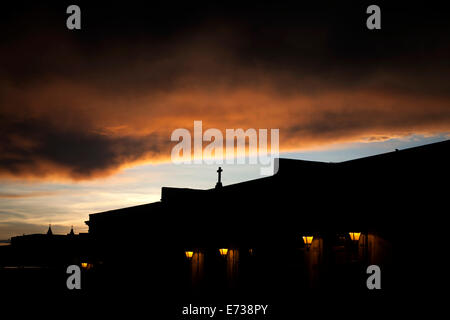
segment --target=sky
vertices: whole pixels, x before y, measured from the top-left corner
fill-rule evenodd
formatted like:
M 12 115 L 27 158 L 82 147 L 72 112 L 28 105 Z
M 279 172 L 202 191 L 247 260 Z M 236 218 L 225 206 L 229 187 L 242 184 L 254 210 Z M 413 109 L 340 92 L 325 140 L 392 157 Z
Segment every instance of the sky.
M 160 200 L 161 186 L 209 188 L 215 185 L 217 166 L 193 165 L 175 165 L 170 162 L 170 153 L 175 143 L 170 140 L 171 133 L 178 128 L 192 129 L 194 120 L 202 120 L 204 129 L 251 128 L 280 129 L 280 156 L 299 159 L 337 162 L 448 139 L 450 130 L 449 21 L 439 3 L 430 2 L 419 7 L 400 1 L 394 4 L 381 2 L 382 30 L 368 30 L 365 25 L 367 2 L 304 4 L 297 2 L 238 2 L 214 3 L 203 1 L 178 5 L 165 2 L 90 3 L 81 1 L 82 29 L 71 31 L 66 28 L 66 4 L 29 3 L 7 4 L 2 10 L 0 50 L 0 240 L 24 233 L 45 232 L 50 222 L 55 233 L 67 233 L 73 224 L 76 232 L 87 232 L 85 221 L 91 213 Z M 228 184 L 260 177 L 257 165 L 224 166 L 223 183 Z

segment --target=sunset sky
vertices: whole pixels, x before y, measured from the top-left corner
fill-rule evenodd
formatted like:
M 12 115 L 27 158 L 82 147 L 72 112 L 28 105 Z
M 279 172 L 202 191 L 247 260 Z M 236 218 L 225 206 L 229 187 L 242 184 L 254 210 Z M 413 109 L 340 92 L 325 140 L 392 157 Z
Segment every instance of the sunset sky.
M 367 7 L 371 2 L 338 2 L 334 4 L 308 5 L 295 2 L 271 4 L 228 2 L 217 4 L 203 1 L 181 5 L 154 1 L 120 4 L 106 3 L 95 5 L 81 1 L 82 30 L 70 31 L 66 28 L 66 2 L 54 6 L 33 3 L 2 8 L 0 53 L 0 240 L 24 233 L 45 232 L 50 222 L 56 233 L 67 233 L 74 224 L 76 233 L 88 231 L 84 223 L 90 213 L 160 200 L 161 186 L 209 188 L 215 185 L 217 166 L 177 166 L 170 163 L 171 132 L 179 127 L 193 130 L 193 120 L 202 120 L 204 129 L 217 128 L 225 132 L 226 128 L 275 128 L 280 130 L 280 150 L 283 157 L 324 161 L 341 161 L 448 139 L 450 131 L 450 50 L 448 13 L 438 6 L 414 7 L 406 2 L 380 6 L 382 11 L 382 30 L 368 30 L 365 25 Z M 260 177 L 258 166 L 224 166 L 223 183 L 227 184 Z

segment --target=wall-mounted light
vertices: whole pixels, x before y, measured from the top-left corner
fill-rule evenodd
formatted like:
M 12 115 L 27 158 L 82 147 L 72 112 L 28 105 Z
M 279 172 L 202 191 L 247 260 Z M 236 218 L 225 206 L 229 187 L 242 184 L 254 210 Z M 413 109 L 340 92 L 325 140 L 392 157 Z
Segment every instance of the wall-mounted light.
M 186 258 L 190 260 L 190 258 L 191 260 L 194 252 L 192 251 L 185 251 Z
M 226 256 L 228 252 L 228 249 L 226 248 L 223 248 L 219 249 L 219 251 L 222 256 Z
M 361 233 L 362 232 L 349 232 L 350 237 L 352 241 L 359 241 Z
M 313 236 L 303 236 L 303 240 L 306 248 L 308 251 L 311 246 L 313 240 Z
M 91 263 L 83 262 L 81 264 L 82 269 L 84 269 L 88 270 L 92 268 L 93 266 Z

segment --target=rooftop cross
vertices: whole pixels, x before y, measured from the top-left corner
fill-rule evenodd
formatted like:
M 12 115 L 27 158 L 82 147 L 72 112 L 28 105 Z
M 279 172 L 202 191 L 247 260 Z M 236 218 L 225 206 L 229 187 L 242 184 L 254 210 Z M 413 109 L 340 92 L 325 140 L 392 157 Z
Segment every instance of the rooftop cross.
M 223 171 L 221 167 L 219 167 L 217 171 L 218 175 L 218 182 L 216 184 L 216 188 L 218 188 L 222 187 L 221 178 L 221 174 Z

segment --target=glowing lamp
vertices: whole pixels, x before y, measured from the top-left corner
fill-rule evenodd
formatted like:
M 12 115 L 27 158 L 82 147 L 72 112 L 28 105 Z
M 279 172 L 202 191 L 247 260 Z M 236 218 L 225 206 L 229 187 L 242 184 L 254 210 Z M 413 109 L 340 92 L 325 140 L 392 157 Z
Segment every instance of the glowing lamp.
M 188 259 L 191 259 L 193 255 L 194 252 L 192 251 L 185 251 L 185 254 Z
M 91 269 L 93 265 L 91 263 L 83 262 L 81 264 L 82 269 L 86 269 L 87 270 Z
M 349 232 L 350 237 L 352 241 L 359 241 L 359 240 L 361 233 L 359 232 Z
M 222 256 L 226 256 L 228 252 L 228 249 L 226 248 L 223 248 L 219 249 L 219 251 Z
M 303 236 L 303 240 L 306 248 L 308 251 L 311 245 L 313 240 L 313 236 Z

